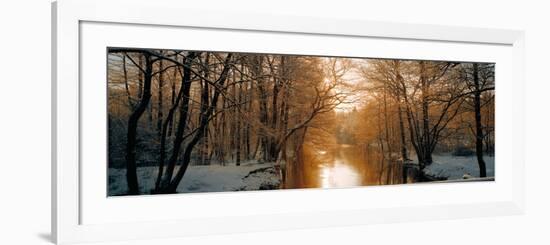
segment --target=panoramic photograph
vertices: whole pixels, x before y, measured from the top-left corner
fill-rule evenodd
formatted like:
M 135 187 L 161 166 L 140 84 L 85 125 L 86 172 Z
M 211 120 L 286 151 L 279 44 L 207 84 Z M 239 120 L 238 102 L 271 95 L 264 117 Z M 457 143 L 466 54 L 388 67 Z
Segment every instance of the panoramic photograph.
M 107 51 L 107 83 L 108 163 L 107 196 L 248 191 L 315 188 L 346 188 L 398 184 L 494 181 L 495 123 L 495 64 L 466 62 L 298 55 L 109 47 Z

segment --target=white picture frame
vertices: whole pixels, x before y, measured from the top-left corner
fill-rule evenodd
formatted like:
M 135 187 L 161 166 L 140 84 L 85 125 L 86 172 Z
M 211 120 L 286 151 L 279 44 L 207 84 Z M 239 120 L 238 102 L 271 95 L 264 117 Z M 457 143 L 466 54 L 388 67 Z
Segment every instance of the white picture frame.
M 207 11 L 186 11 L 184 2 L 165 0 L 153 1 L 135 0 L 130 3 L 124 1 L 61 0 L 52 4 L 52 193 L 52 237 L 57 244 L 66 243 L 160 238 L 195 235 L 364 224 L 521 214 L 524 210 L 524 118 L 523 114 L 524 102 L 524 35 L 522 31 L 349 20 L 292 16 L 263 15 L 248 12 L 238 13 Z M 106 64 L 93 61 L 100 61 L 103 54 L 94 52 L 109 45 L 121 45 L 154 48 L 185 48 L 174 42 L 125 38 L 115 35 L 122 33 L 131 37 L 145 31 L 159 31 L 185 34 L 190 31 L 200 31 L 210 35 L 231 34 L 233 38 L 242 40 L 279 38 L 278 46 L 231 45 L 215 47 L 228 51 L 243 51 L 343 55 L 365 57 L 468 60 L 473 61 L 497 61 L 497 124 L 496 181 L 488 183 L 467 183 L 389 186 L 328 190 L 287 190 L 283 191 L 215 194 L 152 196 L 108 200 L 101 192 L 107 180 L 93 177 L 100 176 L 107 164 L 84 164 L 90 155 L 81 153 L 100 151 L 100 146 L 89 147 L 87 135 L 101 129 L 92 126 L 95 121 L 85 122 L 95 107 L 87 107 L 89 98 L 97 91 L 81 83 L 95 78 L 87 74 L 98 74 L 100 79 Z M 315 42 L 349 43 L 349 50 L 338 49 L 305 44 Z M 213 212 L 207 204 L 224 202 L 235 211 L 230 215 L 224 213 L 224 208 Z M 364 43 L 378 47 L 375 51 L 365 51 L 355 56 L 353 49 Z M 164 212 L 153 214 L 142 211 L 162 204 Z M 199 40 L 193 47 L 208 49 L 209 42 Z M 188 205 L 193 212 L 177 211 L 183 205 Z M 93 104 L 101 105 L 105 103 L 98 94 Z M 239 208 L 243 202 L 252 204 L 255 208 Z M 297 42 L 292 47 L 284 44 L 285 40 Z M 430 195 L 438 195 L 438 200 L 429 199 Z M 395 54 L 383 46 L 394 47 Z M 415 47 L 415 51 L 407 52 L 407 47 Z M 292 200 L 298 200 L 298 204 L 288 205 Z M 480 50 L 475 54 L 463 50 Z M 97 73 L 83 72 L 97 69 Z M 377 201 L 365 202 L 369 198 Z M 307 202 L 321 203 L 316 205 Z

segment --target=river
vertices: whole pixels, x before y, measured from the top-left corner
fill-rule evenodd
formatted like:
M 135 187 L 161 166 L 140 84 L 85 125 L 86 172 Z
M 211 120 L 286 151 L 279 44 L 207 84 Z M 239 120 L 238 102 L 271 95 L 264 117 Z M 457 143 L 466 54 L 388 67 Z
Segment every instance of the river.
M 342 144 L 335 145 L 313 146 L 304 145 L 297 158 L 287 171 L 284 188 L 288 189 L 301 188 L 336 188 L 360 186 L 388 184 L 397 184 L 402 183 L 402 166 L 395 162 L 393 164 L 389 161 L 377 150 L 372 147 Z

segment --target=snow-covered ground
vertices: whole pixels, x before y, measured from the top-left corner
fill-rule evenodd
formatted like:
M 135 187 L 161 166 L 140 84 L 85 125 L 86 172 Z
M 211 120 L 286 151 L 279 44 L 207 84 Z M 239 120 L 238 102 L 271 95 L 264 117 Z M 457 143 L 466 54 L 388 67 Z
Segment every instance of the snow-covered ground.
M 470 156 L 462 157 L 464 156 L 441 155 L 433 154 L 433 163 L 424 169 L 424 173 L 427 175 L 438 178 L 445 178 L 449 180 L 454 180 L 468 178 L 474 178 L 479 177 L 479 168 L 476 156 Z M 494 177 L 494 165 L 495 161 L 493 156 L 484 156 L 484 160 L 486 164 L 487 176 L 490 177 Z
M 217 164 L 198 166 L 189 166 L 182 180 L 177 189 L 177 193 L 216 192 L 242 190 L 249 190 L 272 189 L 279 186 L 280 180 L 273 167 L 274 163 L 267 163 L 245 162 L 241 166 L 229 165 L 222 166 Z M 108 173 L 109 175 L 109 195 L 122 195 L 127 193 L 126 170 L 110 168 Z M 154 186 L 158 172 L 158 167 L 139 167 L 137 172 L 140 186 L 140 192 L 144 194 L 150 193 Z

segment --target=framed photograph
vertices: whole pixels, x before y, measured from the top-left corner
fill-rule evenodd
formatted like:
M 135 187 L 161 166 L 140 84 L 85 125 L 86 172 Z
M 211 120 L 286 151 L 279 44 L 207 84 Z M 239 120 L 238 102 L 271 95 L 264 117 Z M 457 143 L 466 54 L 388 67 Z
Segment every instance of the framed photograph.
M 522 31 L 301 17 L 189 10 L 184 4 L 163 0 L 152 2 L 138 0 L 129 5 L 119 1 L 63 0 L 52 4 L 53 74 L 52 234 L 56 243 L 126 240 L 256 231 L 521 214 L 524 209 L 523 97 L 524 35 Z

